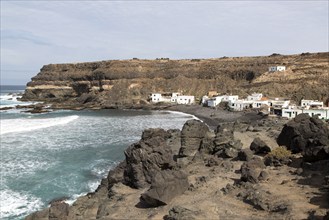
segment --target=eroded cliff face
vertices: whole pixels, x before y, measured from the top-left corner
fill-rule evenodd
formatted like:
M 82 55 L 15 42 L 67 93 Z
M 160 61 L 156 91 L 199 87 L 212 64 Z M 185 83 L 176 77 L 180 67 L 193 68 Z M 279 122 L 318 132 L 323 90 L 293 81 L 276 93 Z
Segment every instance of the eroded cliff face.
M 161 59 L 157 60 L 142 60 L 138 59 L 126 60 L 115 60 L 96 62 L 69 64 L 51 64 L 43 66 L 38 74 L 28 83 L 23 100 L 38 100 L 52 102 L 86 104 L 91 103 L 106 106 L 110 105 L 115 106 L 146 103 L 151 92 L 180 92 L 200 98 L 210 90 L 216 90 L 221 93 L 233 93 L 242 96 L 252 92 L 261 92 L 269 96 L 282 96 L 294 99 L 298 101 L 303 98 L 326 100 L 329 96 L 329 53 L 318 53 L 286 56 L 274 54 L 267 57 L 249 57 L 206 59 L 176 60 Z M 287 72 L 269 73 L 267 68 L 274 65 L 286 65 Z

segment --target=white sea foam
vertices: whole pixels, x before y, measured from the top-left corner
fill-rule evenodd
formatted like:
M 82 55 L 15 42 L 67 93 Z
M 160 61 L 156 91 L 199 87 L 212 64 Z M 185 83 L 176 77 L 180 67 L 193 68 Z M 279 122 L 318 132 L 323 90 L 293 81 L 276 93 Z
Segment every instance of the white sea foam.
M 10 217 L 22 217 L 22 216 L 37 210 L 41 208 L 44 204 L 42 203 L 40 199 L 27 194 L 20 193 L 7 189 L 0 191 L 0 218 L 3 219 Z
M 7 119 L 1 120 L 0 131 L 1 136 L 3 134 L 17 132 L 25 132 L 39 129 L 46 128 L 59 125 L 63 125 L 68 123 L 80 117 L 76 115 L 71 116 L 61 117 L 56 118 L 40 119 L 24 118 L 26 119 Z
M 8 94 L 2 95 L 0 96 L 0 100 L 10 100 L 17 101 L 17 98 L 20 98 L 23 97 L 14 93 L 12 94 Z
M 186 116 L 194 118 L 192 119 L 201 120 L 195 116 L 191 114 L 181 112 L 175 111 L 164 111 L 172 114 L 174 114 Z

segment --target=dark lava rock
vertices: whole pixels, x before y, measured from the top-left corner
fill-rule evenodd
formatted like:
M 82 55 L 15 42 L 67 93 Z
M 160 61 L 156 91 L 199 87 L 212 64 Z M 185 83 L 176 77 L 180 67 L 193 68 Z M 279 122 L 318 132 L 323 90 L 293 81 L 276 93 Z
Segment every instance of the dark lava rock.
M 253 141 L 250 146 L 250 150 L 251 150 L 256 154 L 266 154 L 270 152 L 271 152 L 271 148 L 262 140 L 260 138 L 256 137 Z
M 259 182 L 259 178 L 262 171 L 265 167 L 264 163 L 263 162 L 260 158 L 256 157 L 255 157 L 251 160 L 243 163 L 241 167 L 241 180 L 245 182 L 255 183 Z
M 152 178 L 161 170 L 172 169 L 175 165 L 173 158 L 173 154 L 171 149 L 168 145 L 166 139 L 171 135 L 163 129 L 148 129 L 143 132 L 142 139 L 137 143 L 131 145 L 125 152 L 126 161 L 126 165 L 124 169 L 124 183 L 134 188 L 142 188 L 148 186 L 151 182 Z
M 220 157 L 227 158 L 234 158 L 238 156 L 238 151 L 242 148 L 242 144 L 240 140 L 236 140 L 234 137 L 234 124 L 232 123 L 225 123 L 220 125 L 219 125 L 215 131 L 216 135 L 214 142 L 215 146 L 213 151 L 213 155 L 214 154 Z
M 244 201 L 252 205 L 256 208 L 262 210 L 272 212 L 284 212 L 288 211 L 289 207 L 289 206 L 286 202 L 278 200 L 277 198 L 273 198 L 273 196 L 268 192 L 266 192 L 262 190 L 250 190 L 245 193 L 244 197 Z
M 264 164 L 267 166 L 274 166 L 276 167 L 290 164 L 293 161 L 289 158 L 291 157 L 280 157 L 280 158 L 274 155 L 266 155 L 264 158 Z
M 253 151 L 252 151 L 249 149 L 241 149 L 243 150 L 239 151 L 238 155 L 238 159 L 242 161 L 250 161 L 252 159 L 253 155 Z
M 175 206 L 169 210 L 169 215 L 164 216 L 164 220 L 190 220 L 197 219 L 198 211 L 194 211 L 180 206 Z
M 199 150 L 200 153 L 203 154 L 213 154 L 214 148 L 215 147 L 214 143 L 214 139 L 210 137 L 204 137 L 206 138 L 202 139 L 201 144 Z
M 314 161 L 321 160 L 329 158 L 329 131 L 328 127 L 324 122 L 317 118 L 311 117 L 307 114 L 299 114 L 292 120 L 285 124 L 276 142 L 281 146 L 285 146 L 294 153 L 302 152 L 303 156 L 306 161 Z
M 126 167 L 126 161 L 122 161 L 113 169 L 109 171 L 107 178 L 107 182 L 108 188 L 112 187 L 114 184 L 119 182 L 123 182 L 124 178 L 124 171 Z
M 68 219 L 67 217 L 69 213 L 69 204 L 62 202 L 56 202 L 52 203 L 49 209 L 49 220 L 64 220 Z
M 186 173 L 182 171 L 170 170 L 164 170 L 157 173 L 154 177 L 152 181 L 150 189 L 146 192 L 141 195 L 141 200 L 145 202 L 150 205 L 155 207 L 168 204 L 173 198 L 183 193 L 188 189 L 189 185 Z
M 2 107 L 1 106 L 0 111 L 4 110 L 2 111 L 6 110 L 9 110 L 15 108 L 13 107 Z
M 263 170 L 263 172 L 262 170 L 258 178 L 260 181 L 265 181 L 269 179 L 269 175 L 268 172 L 267 172 Z
M 204 138 L 206 137 L 209 130 L 208 126 L 204 123 L 198 120 L 188 120 L 184 125 L 181 132 L 181 147 L 179 152 L 179 156 L 182 157 L 194 156 L 195 154 L 198 150 L 203 139 Z

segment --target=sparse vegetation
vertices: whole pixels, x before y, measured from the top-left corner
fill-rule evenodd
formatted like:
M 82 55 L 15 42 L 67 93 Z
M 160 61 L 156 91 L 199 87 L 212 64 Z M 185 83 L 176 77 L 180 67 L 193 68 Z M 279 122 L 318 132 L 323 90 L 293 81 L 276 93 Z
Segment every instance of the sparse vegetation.
M 281 166 L 290 162 L 290 159 L 292 155 L 291 151 L 289 150 L 284 146 L 279 146 L 266 155 L 264 159 L 264 163 L 268 166 Z

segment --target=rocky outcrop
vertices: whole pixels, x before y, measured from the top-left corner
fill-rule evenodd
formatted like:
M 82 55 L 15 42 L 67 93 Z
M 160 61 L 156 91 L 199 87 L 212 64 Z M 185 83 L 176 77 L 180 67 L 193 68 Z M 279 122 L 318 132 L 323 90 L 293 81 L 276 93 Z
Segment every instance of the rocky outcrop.
M 234 123 L 221 123 L 213 133 L 200 121 L 192 120 L 185 123 L 183 131 L 176 130 L 148 129 L 144 131 L 140 141 L 130 146 L 125 152 L 126 159 L 115 168 L 109 172 L 108 177 L 103 180 L 95 192 L 79 197 L 75 203 L 70 206 L 59 200 L 54 201 L 49 208 L 29 215 L 26 220 L 55 219 L 135 219 L 136 217 L 144 219 L 214 219 L 218 218 L 243 219 L 306 219 L 309 212 L 313 212 L 315 217 L 322 217 L 326 215 L 328 203 L 328 187 L 329 181 L 328 160 L 323 160 L 312 163 L 306 162 L 296 156 L 291 165 L 286 166 L 281 156 L 290 157 L 290 152 L 283 148 L 277 147 L 264 157 L 260 155 L 256 155 L 245 145 L 246 149 L 241 149 L 241 144 L 234 136 L 234 131 L 238 129 L 246 131 L 247 126 L 238 125 Z M 266 167 L 263 162 L 269 155 L 273 155 L 272 162 L 267 165 L 276 166 L 280 162 L 280 167 Z M 183 157 L 179 157 L 180 152 L 188 152 L 189 146 L 192 153 Z M 187 159 L 187 164 L 181 164 L 179 159 Z M 254 138 L 259 135 L 253 132 L 249 132 Z M 269 128 L 264 126 L 263 132 Z
M 169 210 L 169 214 L 165 216 L 164 215 L 164 220 L 191 220 L 198 219 L 199 211 L 195 211 L 179 206 L 174 206 L 173 208 Z
M 216 136 L 214 142 L 215 146 L 213 152 L 213 154 L 217 155 L 221 157 L 230 158 L 234 158 L 238 156 L 239 149 L 240 151 L 242 147 L 241 141 L 234 138 L 234 124 L 232 123 L 223 123 L 218 126 L 215 132 Z
M 310 161 L 314 161 L 329 158 L 329 131 L 328 126 L 324 122 L 317 118 L 311 117 L 307 114 L 300 114 L 286 124 L 283 128 L 277 140 L 278 144 L 286 146 L 290 150 L 294 153 L 299 153 L 300 151 L 303 155 L 305 160 Z
M 62 106 L 72 104 L 95 105 L 103 107 L 134 105 L 145 105 L 148 101 L 151 92 L 182 92 L 200 98 L 210 90 L 214 89 L 221 93 L 232 93 L 245 96 L 251 89 L 255 92 L 261 92 L 270 96 L 286 96 L 286 94 L 293 94 L 291 98 L 298 102 L 304 97 L 326 101 L 329 96 L 328 87 L 329 81 L 327 76 L 328 72 L 328 53 L 314 53 L 306 56 L 298 55 L 285 56 L 241 57 L 230 58 L 226 57 L 214 59 L 171 60 L 167 59 L 149 60 L 136 59 L 128 60 L 114 60 L 84 63 L 66 64 L 51 64 L 43 66 L 38 74 L 27 85 L 23 100 L 39 100 L 61 104 Z M 285 75 L 267 72 L 269 66 L 284 64 L 288 67 Z M 307 81 L 312 81 L 309 86 Z
M 68 216 L 69 210 L 69 205 L 67 203 L 63 202 L 55 202 L 57 203 L 52 203 L 49 209 L 49 220 L 66 220 Z
M 263 177 L 263 176 L 262 172 L 265 167 L 264 163 L 263 163 L 262 159 L 258 158 L 259 157 L 255 157 L 251 160 L 246 162 L 245 161 L 241 167 L 241 180 L 247 182 L 254 183 L 258 183 Z
M 263 155 L 268 153 L 271 152 L 271 149 L 264 141 L 257 137 L 257 138 L 254 139 L 250 146 L 250 150 L 251 150 L 256 154 L 263 154 Z
M 124 180 L 126 184 L 132 187 L 137 188 L 142 188 L 147 186 L 151 184 L 152 180 L 157 173 L 162 170 L 171 169 L 176 165 L 173 159 L 173 154 L 171 148 L 167 144 L 166 140 L 170 137 L 170 134 L 166 131 L 162 129 L 148 129 L 143 132 L 142 138 L 139 142 L 134 144 L 128 148 L 125 152 L 126 161 L 126 165 L 124 171 Z
M 182 157 L 193 157 L 196 153 L 200 147 L 200 145 L 203 140 L 210 131 L 207 125 L 198 120 L 188 120 L 184 125 L 182 129 L 181 136 L 181 147 L 179 152 L 179 156 Z
M 274 198 L 268 193 L 262 190 L 256 190 L 252 189 L 245 192 L 245 193 L 241 195 L 247 203 L 249 203 L 258 209 L 270 212 L 284 212 L 288 211 L 290 205 L 286 202 L 282 201 L 278 198 Z
M 170 170 L 164 170 L 157 173 L 152 181 L 150 189 L 146 192 L 141 195 L 141 200 L 152 206 L 158 207 L 156 206 L 166 205 L 175 197 L 182 194 L 188 189 L 189 185 L 186 173 L 182 171 Z

